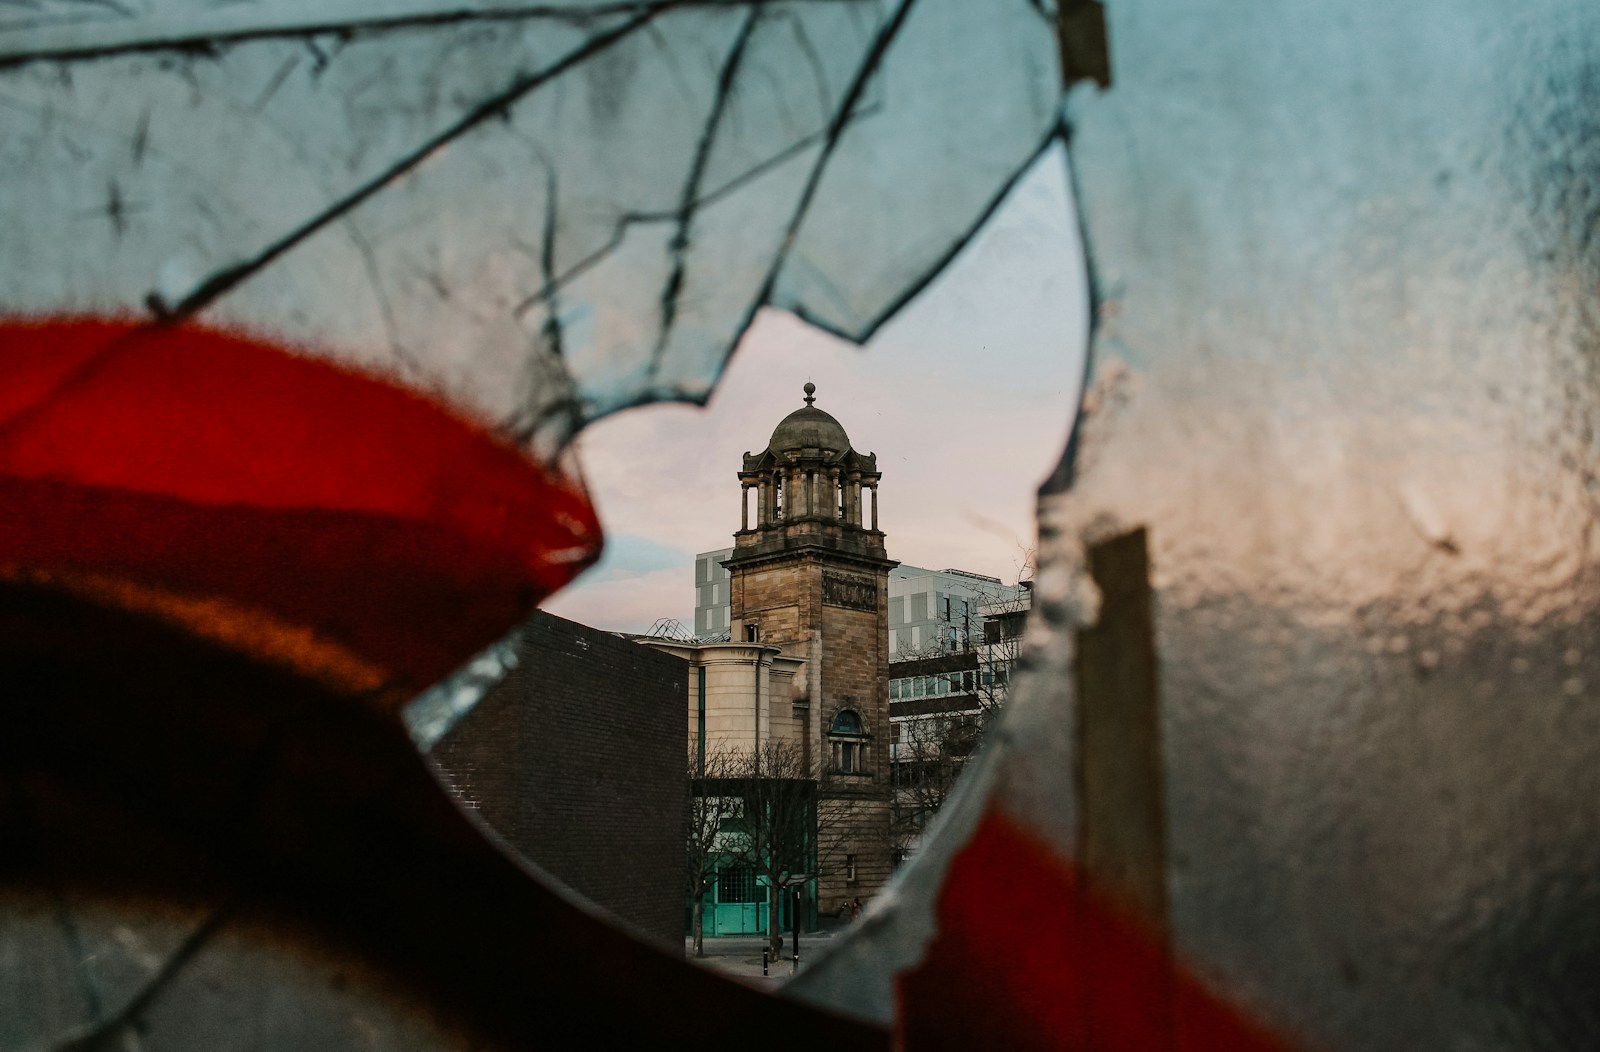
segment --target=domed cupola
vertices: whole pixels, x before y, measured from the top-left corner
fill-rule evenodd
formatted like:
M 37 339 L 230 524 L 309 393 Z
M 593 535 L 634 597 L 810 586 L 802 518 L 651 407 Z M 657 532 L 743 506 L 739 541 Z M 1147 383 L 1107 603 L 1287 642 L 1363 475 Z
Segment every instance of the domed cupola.
M 815 384 L 804 384 L 804 406 L 787 415 L 775 428 L 765 451 L 759 454 L 746 453 L 740 477 L 742 489 L 741 529 L 735 536 L 736 557 L 811 545 L 883 559 L 883 534 L 878 528 L 877 484 L 881 476 L 877 470 L 875 454 L 856 453 L 843 426 L 833 416 L 815 406 Z
M 837 455 L 850 449 L 849 439 L 844 429 L 834 417 L 814 406 L 816 385 L 808 382 L 804 387 L 806 405 L 785 417 L 773 432 L 768 448 L 772 451 L 796 457 L 808 450 Z

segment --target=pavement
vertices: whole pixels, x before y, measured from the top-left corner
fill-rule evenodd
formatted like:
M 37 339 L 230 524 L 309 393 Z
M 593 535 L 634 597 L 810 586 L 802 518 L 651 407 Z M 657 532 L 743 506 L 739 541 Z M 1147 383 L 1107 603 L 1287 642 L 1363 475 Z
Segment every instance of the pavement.
M 762 950 L 767 945 L 764 935 L 706 936 L 703 941 L 705 957 L 697 959 L 693 956 L 693 938 L 685 938 L 685 959 L 693 964 L 711 969 L 725 975 L 736 977 L 760 988 L 775 988 L 790 978 L 794 968 L 792 934 L 784 932 L 783 958 L 769 965 L 767 976 L 762 975 Z M 814 933 L 803 932 L 800 939 L 801 969 L 813 964 L 830 949 L 834 938 L 834 932 L 825 930 Z

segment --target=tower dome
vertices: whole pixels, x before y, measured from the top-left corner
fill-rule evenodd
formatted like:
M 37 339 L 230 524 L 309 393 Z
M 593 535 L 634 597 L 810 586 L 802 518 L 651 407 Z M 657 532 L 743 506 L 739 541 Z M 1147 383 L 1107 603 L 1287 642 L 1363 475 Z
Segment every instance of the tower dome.
M 768 448 L 775 452 L 793 455 L 804 449 L 817 449 L 838 454 L 850 449 L 850 442 L 842 425 L 833 416 L 813 406 L 815 385 L 809 382 L 804 385 L 806 405 L 785 417 L 774 430 Z
M 884 560 L 883 537 L 877 522 L 877 488 L 880 477 L 875 454 L 855 451 L 843 426 L 832 415 L 814 406 L 816 385 L 804 384 L 805 405 L 784 417 L 775 428 L 766 449 L 757 454 L 746 452 L 739 476 L 741 484 L 741 527 L 737 534 L 735 559 L 806 547 L 822 547 L 841 553 L 848 551 L 870 560 Z M 755 495 L 753 517 L 749 497 Z

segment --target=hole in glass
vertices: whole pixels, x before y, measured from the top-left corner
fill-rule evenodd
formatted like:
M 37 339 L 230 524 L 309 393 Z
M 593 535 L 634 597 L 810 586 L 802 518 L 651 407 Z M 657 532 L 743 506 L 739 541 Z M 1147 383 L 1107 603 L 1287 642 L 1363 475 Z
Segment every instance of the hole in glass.
M 577 623 L 642 636 L 687 664 L 688 877 L 668 920 L 656 909 L 650 935 L 684 938 L 687 953 L 733 973 L 778 983 L 792 972 L 772 966 L 782 948 L 792 956 L 796 915 L 807 964 L 818 960 L 866 913 L 898 865 L 916 856 L 927 830 L 1001 708 L 1021 651 L 1021 632 L 1030 605 L 1033 491 L 1055 462 L 1078 390 L 1085 292 L 1062 154 L 1045 154 L 943 276 L 861 352 L 775 311 L 760 316 L 705 411 L 666 405 L 614 416 L 586 428 L 577 443 L 595 500 L 611 531 L 606 557 L 545 608 Z M 642 928 L 638 887 L 609 885 L 599 846 L 577 856 L 537 840 L 526 818 L 484 816 L 520 830 L 523 850 L 577 890 Z M 463 800 L 482 811 L 482 744 L 435 756 L 457 778 Z M 806 811 L 752 790 L 754 780 L 787 777 L 821 786 L 821 799 Z M 784 840 L 772 831 L 796 820 L 812 825 L 795 843 L 754 851 L 750 839 Z M 483 716 L 472 734 L 501 743 L 518 733 Z M 808 588 L 815 621 L 804 628 L 794 618 Z M 783 551 L 811 551 L 812 578 Z M 776 460 L 760 450 L 781 443 L 774 427 L 794 441 Z M 834 671 L 862 657 L 863 637 L 870 657 L 864 670 Z M 521 732 L 535 758 L 544 728 Z M 873 451 L 877 476 L 848 458 Z M 552 801 L 523 800 L 517 807 L 557 810 Z M 548 684 L 549 676 L 526 668 L 519 673 Z M 852 556 L 852 536 L 869 544 Z
M 619 942 L 469 835 L 417 768 L 393 719 L 398 700 L 432 682 L 410 723 L 448 755 L 452 732 L 495 710 L 471 703 L 520 658 L 510 638 L 449 673 L 586 556 L 588 510 L 565 485 L 555 454 L 583 422 L 652 398 L 704 398 L 755 302 L 795 309 L 831 331 L 870 334 L 964 238 L 1022 162 L 1054 137 L 1059 80 L 1040 47 L 1044 8 L 1020 3 L 999 19 L 956 5 L 636 5 L 443 13 L 424 3 L 308 11 L 286 1 L 178 17 L 163 3 L 82 19 L 29 16 L 0 22 L 6 108 L 0 176 L 16 202 L 0 252 L 8 353 L 39 317 L 89 338 L 89 353 L 55 339 L 21 386 L 27 427 L 6 421 L 17 477 L 146 500 L 138 515 L 79 514 L 71 531 L 37 531 L 13 595 L 27 633 L 63 594 L 91 609 L 62 615 L 68 626 L 117 611 L 99 675 L 148 707 L 119 713 L 59 640 L 30 644 L 37 697 L 71 698 L 39 718 L 44 743 L 78 716 L 97 749 L 130 730 L 150 746 L 85 774 L 103 803 L 151 806 L 154 824 L 104 823 L 153 845 L 169 833 L 208 860 L 250 860 L 290 917 L 402 965 L 444 1004 L 523 1045 L 536 1026 L 508 990 L 555 1002 L 584 982 L 525 953 L 503 970 L 464 948 L 472 936 L 529 948 L 587 933 L 600 960 Z M 490 470 L 452 473 L 449 452 L 468 448 L 492 469 L 517 460 L 505 437 L 545 457 L 548 489 L 536 500 Z M 188 879 L 185 853 L 145 850 L 77 875 L 158 873 L 164 895 Z M 75 408 L 77 436 L 98 441 L 78 463 L 47 463 L 64 448 L 33 400 L 44 389 L 44 409 Z M 810 856 L 768 850 L 791 897 L 767 900 L 800 911 Z M 801 66 L 793 95 L 748 82 L 776 53 Z M 572 750 L 597 728 L 594 720 L 545 725 L 544 756 Z M 885 720 L 865 719 L 850 774 L 881 761 Z M 792 523 L 816 475 L 775 486 L 773 511 Z M 68 552 L 108 563 L 74 576 L 52 562 L 63 536 L 96 541 Z M 43 1043 L 99 1039 L 90 1021 L 45 1025 Z M 0 801 L 6 832 L 33 821 L 11 781 Z M 843 492 L 834 521 L 867 528 L 871 512 Z M 899 187 L 933 173 L 927 194 L 865 193 L 879 179 Z M 383 424 L 426 408 L 444 417 L 433 430 Z M 855 211 L 872 198 L 873 252 L 863 252 Z M 656 988 L 647 956 L 633 956 L 640 999 Z M 178 637 L 142 650 L 125 641 L 155 628 Z M 174 362 L 196 335 L 224 350 Z M 491 796 L 462 794 L 481 819 L 495 819 Z M 555 533 L 527 540 L 529 505 Z M 523 666 L 512 680 L 537 695 L 539 668 Z M 187 808 L 175 786 L 215 789 Z M 152 727 L 135 716 L 189 714 Z M 871 148 L 887 124 L 895 149 Z M 192 816 L 223 816 L 197 834 Z M 196 761 L 217 780 L 187 779 Z M 626 1033 L 626 1018 L 591 1022 Z

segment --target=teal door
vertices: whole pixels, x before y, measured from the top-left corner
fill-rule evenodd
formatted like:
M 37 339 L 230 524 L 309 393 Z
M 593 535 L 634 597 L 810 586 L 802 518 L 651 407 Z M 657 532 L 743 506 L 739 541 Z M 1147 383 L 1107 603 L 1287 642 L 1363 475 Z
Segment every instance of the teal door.
M 765 907 L 755 903 L 739 903 L 717 903 L 711 913 L 712 925 L 707 934 L 721 935 L 754 934 L 761 931 L 760 915 L 765 913 Z

